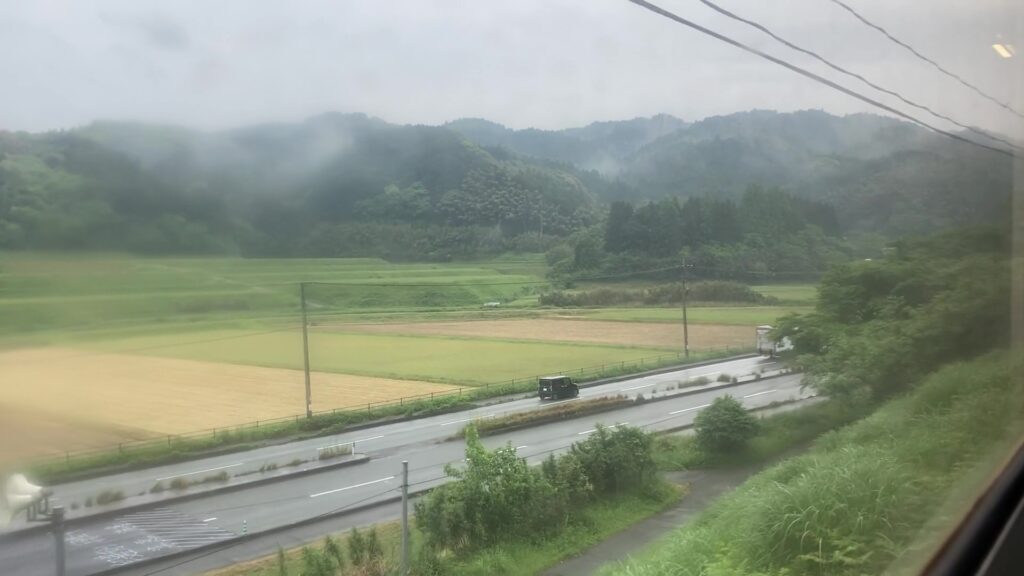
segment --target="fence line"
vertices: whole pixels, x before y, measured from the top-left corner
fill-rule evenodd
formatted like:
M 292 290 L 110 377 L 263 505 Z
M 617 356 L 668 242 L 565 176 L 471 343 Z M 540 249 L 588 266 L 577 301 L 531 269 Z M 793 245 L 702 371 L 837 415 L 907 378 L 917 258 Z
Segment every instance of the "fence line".
M 62 454 L 34 460 L 32 464 L 42 464 L 63 462 L 68 465 L 75 459 L 152 448 L 165 445 L 170 447 L 177 443 L 204 439 L 216 440 L 218 436 L 235 435 L 289 422 L 299 423 L 308 419 L 304 413 L 176 434 L 171 434 L 157 438 L 129 441 L 94 449 L 75 451 L 66 451 Z M 373 412 L 391 408 L 400 408 L 422 402 L 453 397 L 461 398 L 465 394 L 467 400 L 480 399 L 515 392 L 518 381 L 520 387 L 535 386 L 537 379 L 545 374 L 510 379 L 476 386 L 461 386 L 457 389 L 443 392 L 432 392 L 363 404 L 312 412 L 312 418 L 343 414 L 356 414 L 367 413 L 367 420 L 372 419 Z M 626 374 L 627 367 L 637 371 L 669 365 L 684 359 L 684 353 L 679 352 L 590 366 L 560 372 L 562 374 L 580 379 L 596 379 L 604 376 Z M 708 356 L 723 355 L 744 350 L 727 347 L 722 349 L 708 351 Z M 503 387 L 507 387 L 509 392 L 503 392 Z

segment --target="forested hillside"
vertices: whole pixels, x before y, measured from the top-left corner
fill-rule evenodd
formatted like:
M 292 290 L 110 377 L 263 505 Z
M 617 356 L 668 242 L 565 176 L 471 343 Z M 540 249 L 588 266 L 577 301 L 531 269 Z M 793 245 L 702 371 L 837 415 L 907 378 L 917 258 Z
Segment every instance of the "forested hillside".
M 770 259 L 776 268 L 818 268 L 843 256 L 843 236 L 879 233 L 890 237 L 965 224 L 996 222 L 1008 212 L 1010 175 L 1009 158 L 941 138 L 903 122 L 871 115 L 837 117 L 821 112 L 782 113 L 757 111 L 710 118 L 693 124 L 665 115 L 556 131 L 512 130 L 484 120 L 458 120 L 442 127 L 397 125 L 359 114 L 324 114 L 299 123 L 260 125 L 218 132 L 201 132 L 170 126 L 99 122 L 77 130 L 37 134 L 0 132 L 0 249 L 96 249 L 154 253 L 238 253 L 251 256 L 375 256 L 400 259 L 453 259 L 518 250 L 540 251 L 564 244 L 552 261 L 566 262 L 565 249 L 575 252 L 571 269 L 616 268 L 615 259 L 624 254 L 636 261 L 676 257 L 684 247 L 696 261 L 720 267 L 744 267 Z M 595 247 L 614 257 L 588 253 Z
M 250 255 L 375 256 L 443 259 L 518 248 L 542 249 L 530 244 L 529 232 L 560 236 L 595 221 L 599 212 L 586 185 L 568 168 L 551 167 L 502 154 L 500 160 L 449 129 L 421 126 L 396 126 L 360 115 L 325 115 L 297 125 L 268 125 L 218 133 L 199 133 L 173 128 L 101 122 L 77 131 L 36 135 L 4 133 L 0 139 L 0 247 L 44 249 L 89 248 L 184 253 L 238 251 Z

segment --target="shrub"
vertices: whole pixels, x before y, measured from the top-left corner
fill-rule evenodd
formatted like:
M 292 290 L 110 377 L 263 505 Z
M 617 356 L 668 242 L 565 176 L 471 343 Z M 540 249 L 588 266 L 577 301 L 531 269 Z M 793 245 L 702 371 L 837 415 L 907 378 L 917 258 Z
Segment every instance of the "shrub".
M 124 495 L 123 492 L 116 490 L 103 490 L 96 498 L 96 505 L 107 505 L 124 499 Z
M 725 383 L 733 381 L 733 378 L 728 374 L 723 373 L 718 376 L 716 380 L 719 382 Z
M 182 491 L 187 489 L 190 484 L 185 478 L 179 477 L 171 480 L 170 484 L 170 488 L 174 490 Z
M 331 559 L 326 553 L 304 545 L 302 549 L 302 576 L 332 576 L 336 573 Z
M 695 420 L 696 439 L 702 450 L 714 454 L 721 454 L 743 448 L 747 445 L 748 441 L 757 434 L 758 422 L 756 418 L 746 410 L 740 402 L 730 395 L 725 395 L 714 400 L 710 406 L 699 413 Z
M 323 550 L 325 555 L 332 559 L 338 571 L 344 571 L 345 566 L 344 553 L 341 547 L 336 540 L 329 535 L 327 535 L 324 540 Z
M 158 481 L 150 488 L 149 492 L 155 494 L 165 492 L 166 488 L 162 482 L 163 481 Z
M 611 429 L 598 425 L 596 430 L 584 441 L 572 445 L 570 454 L 577 458 L 593 486 L 595 494 L 617 493 L 631 488 L 641 487 L 649 483 L 655 476 L 656 467 L 652 455 L 652 437 L 638 429 L 622 426 Z

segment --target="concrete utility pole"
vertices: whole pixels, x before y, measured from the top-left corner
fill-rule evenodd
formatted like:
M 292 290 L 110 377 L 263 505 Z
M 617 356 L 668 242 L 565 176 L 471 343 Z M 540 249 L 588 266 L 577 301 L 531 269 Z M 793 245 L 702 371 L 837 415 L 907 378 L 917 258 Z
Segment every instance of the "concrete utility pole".
M 302 318 L 302 326 L 305 384 L 306 412 L 307 419 L 312 417 L 311 402 L 310 365 L 309 360 L 308 337 L 308 328 L 306 304 L 305 290 L 306 282 L 300 282 L 300 294 Z
M 63 506 L 53 506 L 51 513 L 51 519 L 55 541 L 56 573 L 57 576 L 65 576 L 65 537 L 64 510 Z
M 402 461 L 402 468 L 402 551 L 401 570 L 400 575 L 407 576 L 409 572 L 409 538 L 408 515 L 408 461 Z
M 684 259 L 682 266 L 682 305 L 683 321 L 684 343 L 684 356 L 689 359 L 688 328 L 687 308 L 688 298 L 687 273 L 688 265 Z

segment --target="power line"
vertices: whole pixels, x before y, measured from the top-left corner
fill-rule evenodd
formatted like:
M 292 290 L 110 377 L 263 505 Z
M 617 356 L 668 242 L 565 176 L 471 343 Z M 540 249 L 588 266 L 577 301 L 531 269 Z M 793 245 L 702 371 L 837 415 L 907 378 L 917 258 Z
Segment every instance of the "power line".
M 948 76 L 956 80 L 963 85 L 980 95 L 1012 113 L 1020 118 L 1024 118 L 1022 114 L 1003 102 L 988 94 L 956 74 L 948 70 L 930 58 L 926 57 L 917 50 L 908 44 L 900 40 L 894 36 L 884 28 L 870 21 L 859 13 L 852 7 L 840 0 L 829 0 L 847 11 L 864 24 L 876 30 L 888 38 L 888 39 L 909 51 L 920 59 L 930 64 L 938 70 Z
M 907 98 L 898 92 L 879 85 L 859 74 L 849 70 L 832 62 L 813 51 L 797 45 L 779 36 L 758 22 L 745 18 L 727 10 L 709 0 L 698 0 L 703 4 L 715 11 L 732 19 L 746 24 L 759 30 L 779 42 L 792 49 L 812 57 L 836 71 L 859 80 L 870 87 L 897 98 L 906 104 L 927 112 L 936 117 L 952 123 L 961 128 L 1002 143 L 1012 148 L 1017 148 L 1014 143 L 972 126 L 960 122 L 946 115 L 939 113 L 926 105 L 915 102 Z
M 950 138 L 1008 156 L 1013 158 L 1013 153 L 1004 149 L 978 142 L 937 127 L 890 106 L 866 96 L 803 68 L 776 57 L 686 19 L 644 0 L 627 0 L 650 11 L 683 25 L 774 63 L 815 81 L 890 113 Z

